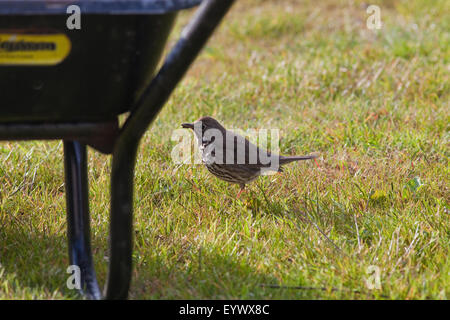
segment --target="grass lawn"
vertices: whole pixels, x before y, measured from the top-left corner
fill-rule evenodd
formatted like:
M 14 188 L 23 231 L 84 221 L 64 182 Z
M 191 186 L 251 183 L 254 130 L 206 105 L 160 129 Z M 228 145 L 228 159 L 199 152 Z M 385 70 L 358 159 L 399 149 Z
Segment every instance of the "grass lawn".
M 450 203 L 449 141 L 450 2 L 446 0 L 372 1 L 380 6 L 383 26 L 379 31 L 366 28 L 366 4 L 362 1 L 241 0 L 236 4 L 149 130 L 140 145 L 135 177 L 135 219 L 134 268 L 130 299 L 448 299 L 450 294 Z M 68 260 L 66 234 L 62 142 L 0 142 L 0 299 L 72 299 L 80 297 L 66 286 Z M 178 165 L 171 160 L 171 151 L 176 142 L 171 140 L 171 134 L 182 122 L 193 121 L 203 115 L 212 115 L 230 128 L 280 128 L 280 151 L 286 155 L 320 152 L 320 160 L 287 165 L 282 175 L 265 176 L 249 185 L 247 192 L 237 199 L 238 187 L 212 177 L 202 165 Z M 93 247 L 99 280 L 104 283 L 107 272 L 110 157 L 89 150 L 89 170 Z M 171 39 L 172 45 L 193 11 L 180 14 Z

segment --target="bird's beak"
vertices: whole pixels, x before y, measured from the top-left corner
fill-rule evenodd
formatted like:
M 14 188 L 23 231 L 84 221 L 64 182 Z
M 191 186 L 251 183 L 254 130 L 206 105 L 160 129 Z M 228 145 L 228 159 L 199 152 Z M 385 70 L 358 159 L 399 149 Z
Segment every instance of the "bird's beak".
M 190 123 L 184 123 L 181 125 L 183 128 L 194 129 L 194 124 Z

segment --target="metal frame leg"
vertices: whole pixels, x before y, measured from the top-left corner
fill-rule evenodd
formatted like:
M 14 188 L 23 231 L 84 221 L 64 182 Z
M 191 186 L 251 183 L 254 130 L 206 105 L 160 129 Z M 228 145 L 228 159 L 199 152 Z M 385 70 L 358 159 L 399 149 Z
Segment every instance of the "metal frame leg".
M 112 161 L 111 184 L 110 240 L 110 262 L 107 281 L 104 294 L 106 299 L 127 299 L 132 273 L 133 228 L 133 189 L 134 171 L 139 140 L 135 141 L 122 138 L 118 140 L 114 150 Z
M 65 180 L 67 215 L 68 240 L 70 264 L 79 266 L 81 273 L 81 293 L 86 295 L 89 299 L 101 299 L 101 294 L 96 277 L 91 253 L 90 236 L 89 203 L 88 196 L 87 159 L 86 145 L 73 141 L 64 141 Z
M 118 144 L 113 155 L 113 164 L 111 176 L 111 205 L 109 269 L 107 284 L 104 291 L 105 299 L 126 299 L 131 279 L 132 263 L 132 208 L 134 167 L 136 158 L 137 144 Z M 86 145 L 76 141 L 64 141 L 65 179 L 69 249 L 70 264 L 79 266 L 81 273 L 81 293 L 90 299 L 102 299 L 102 294 L 97 281 L 91 252 L 90 239 L 90 221 L 88 192 L 87 159 Z

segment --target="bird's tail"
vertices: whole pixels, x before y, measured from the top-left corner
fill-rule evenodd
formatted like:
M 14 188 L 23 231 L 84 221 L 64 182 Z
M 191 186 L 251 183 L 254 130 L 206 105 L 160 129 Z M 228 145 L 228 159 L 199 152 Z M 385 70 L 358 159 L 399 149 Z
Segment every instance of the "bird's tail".
M 283 165 L 292 162 L 297 161 L 314 159 L 318 157 L 319 155 L 318 153 L 314 153 L 306 156 L 281 156 L 279 162 L 280 160 L 280 165 Z

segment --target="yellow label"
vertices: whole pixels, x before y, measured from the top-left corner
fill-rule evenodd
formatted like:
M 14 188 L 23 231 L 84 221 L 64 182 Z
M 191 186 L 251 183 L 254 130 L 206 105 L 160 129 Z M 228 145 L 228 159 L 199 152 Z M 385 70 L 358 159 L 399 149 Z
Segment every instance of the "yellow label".
M 10 34 L 0 33 L 0 65 L 55 65 L 63 61 L 67 56 L 71 49 L 71 44 L 69 38 L 63 34 Z

